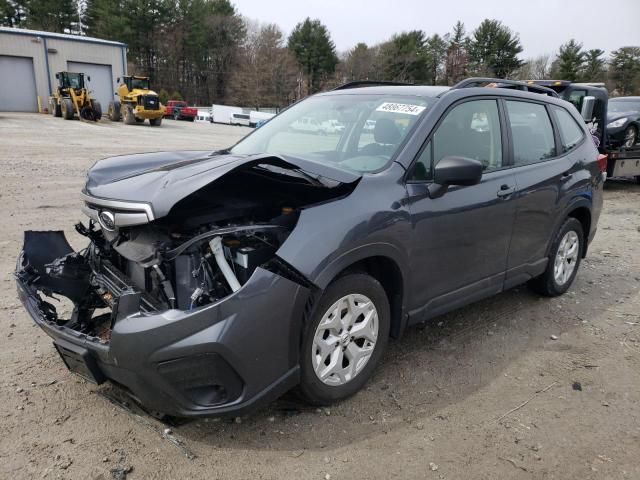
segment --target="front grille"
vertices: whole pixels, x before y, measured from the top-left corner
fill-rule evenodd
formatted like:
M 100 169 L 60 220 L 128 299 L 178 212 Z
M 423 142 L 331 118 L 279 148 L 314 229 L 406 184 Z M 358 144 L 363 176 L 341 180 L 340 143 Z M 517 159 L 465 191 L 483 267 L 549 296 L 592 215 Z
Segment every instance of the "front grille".
M 145 110 L 159 110 L 160 106 L 159 97 L 155 95 L 147 95 L 143 96 L 143 103 Z

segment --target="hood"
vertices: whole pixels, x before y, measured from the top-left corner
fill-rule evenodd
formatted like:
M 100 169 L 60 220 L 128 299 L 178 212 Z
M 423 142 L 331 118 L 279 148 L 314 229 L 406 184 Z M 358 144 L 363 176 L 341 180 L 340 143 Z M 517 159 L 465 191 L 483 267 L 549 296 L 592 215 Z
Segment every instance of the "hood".
M 110 200 L 149 204 L 156 219 L 166 216 L 174 205 L 179 201 L 232 171 L 242 167 L 249 168 L 258 165 L 270 165 L 291 171 L 292 176 L 297 171 L 312 177 L 309 181 L 350 183 L 359 179 L 361 174 L 340 168 L 300 159 L 267 154 L 249 155 L 237 155 L 206 151 L 178 151 L 174 152 L 160 152 L 119 156 L 98 161 L 88 172 L 84 193 L 92 197 Z
M 626 117 L 635 117 L 640 116 L 640 112 L 631 110 L 630 111 L 622 112 L 614 112 L 608 111 L 607 116 L 607 123 L 609 123 L 618 119 Z

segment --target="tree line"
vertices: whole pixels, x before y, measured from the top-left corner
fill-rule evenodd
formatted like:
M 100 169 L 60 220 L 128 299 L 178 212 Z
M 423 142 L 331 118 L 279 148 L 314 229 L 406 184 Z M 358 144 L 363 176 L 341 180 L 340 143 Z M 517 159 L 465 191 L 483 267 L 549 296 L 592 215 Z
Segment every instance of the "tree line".
M 162 92 L 163 97 L 182 98 L 196 104 L 227 103 L 255 107 L 283 107 L 307 95 L 351 81 L 365 80 L 402 82 L 431 85 L 451 85 L 468 76 L 483 76 L 520 79 L 562 79 L 574 81 L 604 82 L 613 95 L 640 94 L 640 46 L 624 46 L 607 55 L 600 49 L 585 50 L 575 39 L 570 39 L 553 54 L 522 58 L 523 48 L 518 34 L 498 20 L 486 19 L 468 33 L 463 22 L 457 22 L 449 33 L 429 35 L 421 30 L 402 32 L 379 44 L 359 43 L 347 52 L 338 53 L 326 26 L 319 21 L 308 18 L 298 24 L 288 36 L 275 24 L 261 24 L 243 17 L 229 0 L 0 0 L 0 25 L 90 36 L 123 42 L 128 45 L 128 68 L 130 73 L 150 76 L 155 89 Z

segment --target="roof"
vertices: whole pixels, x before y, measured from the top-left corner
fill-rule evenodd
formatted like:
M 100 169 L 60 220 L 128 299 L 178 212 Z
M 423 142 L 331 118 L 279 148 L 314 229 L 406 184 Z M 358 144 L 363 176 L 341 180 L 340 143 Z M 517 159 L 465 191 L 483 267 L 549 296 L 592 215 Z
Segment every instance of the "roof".
M 49 38 L 65 40 L 88 43 L 92 43 L 106 45 L 110 45 L 122 48 L 126 48 L 127 44 L 120 42 L 78 35 L 65 34 L 41 31 L 7 27 L 0 27 L 0 34 L 4 33 L 37 37 Z
M 342 90 L 334 90 L 323 93 L 319 95 L 363 95 L 367 94 L 386 95 L 401 95 L 427 97 L 435 97 L 449 90 L 451 87 L 439 86 L 398 85 L 384 85 L 380 86 L 370 86 L 366 87 L 350 88 Z
M 640 96 L 626 96 L 624 97 L 615 97 L 608 99 L 611 101 L 636 101 L 640 100 Z

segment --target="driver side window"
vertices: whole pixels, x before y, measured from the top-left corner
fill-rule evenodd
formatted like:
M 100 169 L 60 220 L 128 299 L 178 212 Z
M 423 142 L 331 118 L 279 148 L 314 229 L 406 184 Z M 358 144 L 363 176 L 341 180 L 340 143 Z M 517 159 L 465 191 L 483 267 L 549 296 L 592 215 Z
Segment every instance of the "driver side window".
M 433 167 L 443 158 L 447 156 L 459 156 L 479 160 L 483 165 L 485 173 L 503 167 L 501 132 L 498 109 L 496 100 L 474 100 L 456 106 L 448 113 L 433 135 L 431 140 L 421 153 L 415 165 L 411 179 L 417 181 L 431 180 Z

